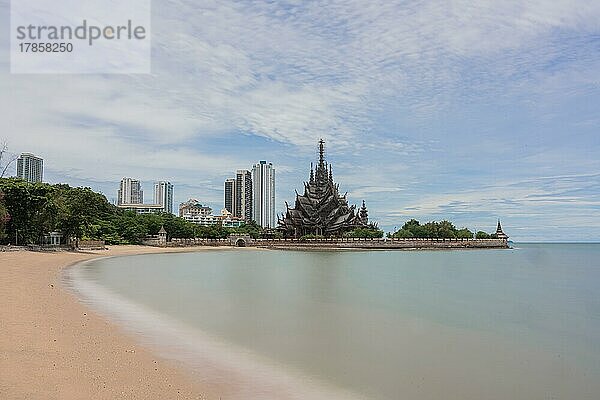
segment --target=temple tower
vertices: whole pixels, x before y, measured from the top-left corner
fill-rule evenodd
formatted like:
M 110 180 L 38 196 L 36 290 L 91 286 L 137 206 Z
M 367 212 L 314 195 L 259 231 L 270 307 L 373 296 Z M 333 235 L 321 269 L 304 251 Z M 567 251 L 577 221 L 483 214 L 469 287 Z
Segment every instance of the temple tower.
M 359 227 L 368 226 L 368 214 L 365 203 L 358 214 L 354 205 L 350 206 L 345 195 L 340 195 L 338 185 L 334 182 L 332 166 L 325 161 L 325 145 L 324 140 L 320 139 L 318 145 L 318 161 L 314 171 L 312 163 L 308 182 L 304 182 L 304 194 L 297 193 L 294 208 L 290 208 L 286 201 L 286 212 L 279 220 L 278 230 L 288 237 L 297 237 L 305 235 L 340 236 L 347 232 Z
M 503 232 L 499 218 L 498 221 L 496 233 L 495 233 L 497 238 L 505 240 L 508 240 L 509 236 Z

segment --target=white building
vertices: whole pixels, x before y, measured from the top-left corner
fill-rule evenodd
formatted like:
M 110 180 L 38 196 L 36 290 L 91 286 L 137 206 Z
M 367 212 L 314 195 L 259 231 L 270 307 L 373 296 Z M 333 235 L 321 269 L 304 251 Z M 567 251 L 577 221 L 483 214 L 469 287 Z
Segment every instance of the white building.
M 194 199 L 189 199 L 189 200 L 179 205 L 179 216 L 182 217 L 185 215 L 189 215 L 194 216 L 198 215 L 203 216 L 207 216 L 212 215 L 212 208 L 202 205 L 198 200 Z
M 159 204 L 120 204 L 116 207 L 129 211 L 134 211 L 138 214 L 146 214 L 159 213 L 164 212 L 164 207 Z
M 252 204 L 252 219 L 259 225 L 264 228 L 273 228 L 276 226 L 275 203 L 275 170 L 272 164 L 265 161 L 261 161 L 252 167 L 252 183 L 253 187 Z
M 42 182 L 43 178 L 43 159 L 34 155 L 30 153 L 22 153 L 17 160 L 17 177 L 22 179 L 28 182 Z
M 245 220 L 243 218 L 237 217 L 232 216 L 228 210 L 225 209 L 221 210 L 221 215 L 216 215 L 201 213 L 184 213 L 179 216 L 189 222 L 204 226 L 216 225 L 220 224 L 224 227 L 229 228 L 234 228 L 239 227 L 245 224 Z
M 173 214 L 173 186 L 170 182 L 166 181 L 159 181 L 154 184 L 154 203 L 163 206 L 165 212 Z
M 120 183 L 120 187 L 118 191 L 117 205 L 122 205 L 143 204 L 143 192 L 140 181 L 130 178 L 123 178 Z

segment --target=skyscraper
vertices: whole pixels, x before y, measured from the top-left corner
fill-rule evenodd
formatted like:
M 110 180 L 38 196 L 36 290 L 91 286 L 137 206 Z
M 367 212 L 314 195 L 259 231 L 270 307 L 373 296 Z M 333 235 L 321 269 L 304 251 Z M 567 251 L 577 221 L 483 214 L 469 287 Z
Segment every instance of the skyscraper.
M 170 182 L 166 181 L 160 181 L 154 183 L 154 203 L 163 206 L 165 212 L 173 213 L 173 186 Z
M 120 187 L 118 191 L 118 196 L 117 205 L 128 204 L 143 204 L 143 192 L 140 181 L 130 178 L 123 178 L 120 183 Z
M 252 218 L 259 226 L 266 228 L 272 228 L 276 226 L 275 209 L 275 170 L 272 164 L 265 161 L 261 161 L 252 167 L 253 200 L 252 206 L 253 212 Z
M 252 173 L 248 170 L 237 170 L 235 179 L 226 179 L 225 183 L 224 202 L 224 208 L 228 211 L 235 217 L 243 218 L 247 221 L 251 220 L 253 216 L 252 211 Z
M 22 153 L 17 160 L 17 177 L 22 179 L 28 182 L 42 182 L 43 176 L 43 159 L 34 155 L 30 153 Z
M 235 186 L 236 179 L 225 179 L 224 198 L 224 208 L 228 211 L 233 215 L 235 215 L 234 211 L 235 205 Z
M 235 195 L 235 211 L 233 215 L 242 218 L 249 222 L 252 218 L 252 181 L 251 172 L 248 170 L 239 170 L 236 172 Z

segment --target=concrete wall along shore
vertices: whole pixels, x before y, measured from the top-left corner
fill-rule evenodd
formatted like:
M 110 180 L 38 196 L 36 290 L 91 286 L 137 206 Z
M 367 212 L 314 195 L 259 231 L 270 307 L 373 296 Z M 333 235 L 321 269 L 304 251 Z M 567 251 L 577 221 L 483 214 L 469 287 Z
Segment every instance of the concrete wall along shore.
M 321 239 L 293 240 L 289 239 L 269 240 L 264 244 L 254 244 L 258 246 L 274 248 L 289 249 L 299 248 L 314 249 L 324 248 L 355 249 L 458 249 L 481 248 L 509 248 L 507 241 L 502 239 L 390 239 L 386 238 L 378 239 L 348 238 L 334 239 Z
M 300 239 L 253 239 L 249 237 L 235 237 L 222 239 L 173 239 L 165 245 L 169 247 L 204 246 L 222 246 L 255 247 L 281 249 L 322 249 L 326 248 L 333 249 L 451 249 L 486 248 L 509 248 L 507 240 L 501 239 L 397 239 L 383 238 L 379 239 L 351 238 Z M 156 245 L 159 243 L 146 243 L 152 245 Z

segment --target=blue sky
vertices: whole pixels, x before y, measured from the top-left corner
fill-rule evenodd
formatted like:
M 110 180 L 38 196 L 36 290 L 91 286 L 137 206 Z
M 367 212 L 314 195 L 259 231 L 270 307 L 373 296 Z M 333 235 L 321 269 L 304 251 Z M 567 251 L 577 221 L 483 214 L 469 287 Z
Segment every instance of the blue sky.
M 587 1 L 332 1 L 324 2 L 164 1 L 152 3 L 152 75 L 11 75 L 9 65 L 9 9 L 7 0 L 0 0 L 1 34 L 0 76 L 1 138 L 5 138 L 13 152 L 29 151 L 44 157 L 46 181 L 90 186 L 113 199 L 121 176 L 143 179 L 148 198 L 153 180 L 166 179 L 174 183 L 176 203 L 194 197 L 218 210 L 222 209 L 223 181 L 237 170 L 264 159 L 274 163 L 277 171 L 277 201 L 279 213 L 307 178 L 310 162 L 315 159 L 317 139 L 325 138 L 334 176 L 353 204 L 366 200 L 371 216 L 387 231 L 413 217 L 423 221 L 446 218 L 471 229 L 493 230 L 498 217 L 514 240 L 600 240 L 600 3 Z

